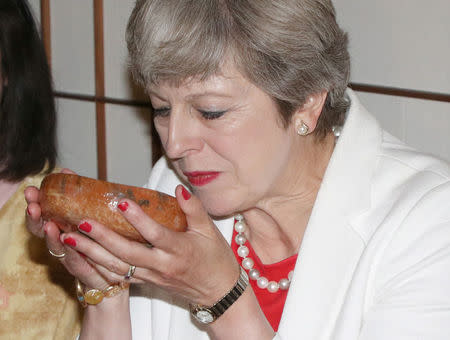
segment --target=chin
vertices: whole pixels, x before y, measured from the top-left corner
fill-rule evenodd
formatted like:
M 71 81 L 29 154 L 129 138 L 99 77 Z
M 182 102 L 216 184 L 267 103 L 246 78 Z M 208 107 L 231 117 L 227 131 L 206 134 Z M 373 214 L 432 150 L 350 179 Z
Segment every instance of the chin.
M 228 204 L 227 200 L 223 198 L 225 197 L 215 196 L 218 198 L 211 198 L 208 194 L 208 197 L 203 197 L 199 194 L 199 198 L 208 214 L 216 219 L 221 219 L 230 217 L 236 214 L 239 208 L 232 204 Z

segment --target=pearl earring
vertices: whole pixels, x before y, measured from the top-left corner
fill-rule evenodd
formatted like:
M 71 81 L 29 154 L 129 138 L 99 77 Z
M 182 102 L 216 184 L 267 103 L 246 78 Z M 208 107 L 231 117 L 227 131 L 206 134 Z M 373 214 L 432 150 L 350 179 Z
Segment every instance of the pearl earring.
M 309 128 L 302 120 L 299 126 L 297 126 L 297 133 L 302 136 L 306 136 L 307 135 L 309 131 Z

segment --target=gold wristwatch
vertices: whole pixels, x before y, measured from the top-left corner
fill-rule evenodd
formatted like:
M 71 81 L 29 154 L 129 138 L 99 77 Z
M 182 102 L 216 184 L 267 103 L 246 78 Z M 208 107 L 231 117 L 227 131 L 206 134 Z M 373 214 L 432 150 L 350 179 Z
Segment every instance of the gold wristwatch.
M 209 307 L 196 304 L 190 304 L 190 311 L 194 318 L 198 321 L 203 324 L 208 324 L 213 322 L 225 312 L 242 294 L 245 290 L 248 285 L 249 281 L 248 276 L 244 269 L 240 266 L 240 275 L 236 283 L 230 291 L 223 297 L 213 305 Z

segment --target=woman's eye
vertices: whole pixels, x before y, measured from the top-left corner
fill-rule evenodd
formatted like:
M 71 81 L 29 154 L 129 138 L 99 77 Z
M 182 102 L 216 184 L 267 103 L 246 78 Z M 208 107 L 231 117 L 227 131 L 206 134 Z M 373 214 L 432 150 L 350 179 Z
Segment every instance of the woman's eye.
M 208 111 L 198 110 L 201 114 L 203 118 L 210 120 L 216 119 L 221 117 L 222 116 L 227 112 L 225 111 Z
M 166 108 L 164 107 L 162 108 L 153 108 L 153 116 L 156 117 L 164 117 L 168 116 L 170 112 L 170 108 Z

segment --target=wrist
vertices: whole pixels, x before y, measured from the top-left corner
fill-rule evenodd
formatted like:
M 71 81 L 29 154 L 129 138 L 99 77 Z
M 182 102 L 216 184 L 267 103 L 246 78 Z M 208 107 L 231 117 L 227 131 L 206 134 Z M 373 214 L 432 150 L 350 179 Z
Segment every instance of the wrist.
M 227 311 L 229 307 L 231 307 L 245 291 L 248 285 L 248 278 L 247 274 L 243 268 L 239 266 L 240 271 L 239 277 L 233 287 L 220 299 L 211 306 L 205 306 L 197 304 L 190 304 L 190 311 L 193 317 L 199 322 L 204 324 L 208 324 L 213 322 Z
M 129 289 L 124 289 L 120 291 L 120 292 L 113 296 L 108 298 L 104 298 L 101 303 L 95 304 L 88 304 L 85 309 L 88 313 L 92 311 L 99 312 L 104 311 L 109 313 L 113 310 L 117 311 L 125 306 L 129 304 Z
M 251 287 L 249 287 L 242 295 L 229 309 L 229 310 L 214 322 L 208 325 L 208 334 L 210 334 L 211 339 L 218 340 L 236 339 L 257 340 L 271 340 L 276 334 L 267 320 Z
M 131 339 L 131 324 L 129 308 L 129 289 L 125 289 L 113 297 L 103 299 L 103 301 L 96 305 L 88 305 L 84 310 L 84 316 L 80 336 L 80 340 L 85 339 L 121 339 Z
M 102 290 L 93 288 L 89 288 L 85 286 L 77 279 L 75 280 L 76 294 L 77 298 L 83 308 L 90 306 L 95 306 L 99 304 L 104 301 L 110 300 L 115 297 L 124 294 L 128 296 L 129 287 L 129 283 L 125 282 L 121 282 L 117 284 L 109 286 Z

